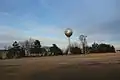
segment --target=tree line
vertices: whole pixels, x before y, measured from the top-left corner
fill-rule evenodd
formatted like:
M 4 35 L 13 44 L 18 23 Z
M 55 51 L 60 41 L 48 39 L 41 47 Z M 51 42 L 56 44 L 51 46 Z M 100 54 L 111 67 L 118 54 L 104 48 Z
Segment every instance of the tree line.
M 115 52 L 115 49 L 113 45 L 101 43 L 102 44 L 94 43 L 93 43 L 91 47 L 89 47 L 90 52 L 93 53 L 108 53 L 113 52 L 111 53 Z
M 45 56 L 50 55 L 48 56 L 53 55 L 63 55 L 63 54 L 62 50 L 58 47 L 57 46 L 56 44 L 53 44 L 53 46 L 49 47 L 47 51 L 47 49 L 42 47 L 40 41 L 38 40 L 27 40 L 23 42 L 18 43 L 20 42 L 15 41 L 12 45 L 13 46 L 9 47 L 7 51 L 8 51 L 6 56 L 8 57 L 6 58 L 18 58 L 28 56 Z
M 50 47 L 42 47 L 41 42 L 39 40 L 29 39 L 31 40 L 27 40 L 23 42 L 16 42 L 18 41 L 13 42 L 12 46 L 10 47 L 8 47 L 7 51 L 8 51 L 6 55 L 8 59 L 9 58 L 19 58 L 27 56 L 48 56 L 57 55 L 55 56 L 60 55 L 67 55 L 68 51 L 68 46 L 67 48 L 64 53 L 56 44 L 52 44 L 54 45 Z M 87 54 L 90 53 L 108 53 L 113 52 L 111 53 L 115 52 L 115 49 L 113 45 L 103 43 L 99 44 L 98 43 L 94 43 L 90 46 L 86 46 L 85 49 Z M 76 43 L 72 43 L 74 44 L 71 44 L 70 49 L 71 53 L 74 54 L 83 54 L 83 50 L 80 46 L 79 48 L 80 45 Z
M 115 53 L 116 51 L 115 52 L 115 47 L 112 45 L 103 43 L 97 44 L 99 43 L 93 43 L 92 46 L 87 46 L 85 47 L 86 53 L 86 54 L 93 53 Z M 71 53 L 76 54 L 83 54 L 84 53 L 82 48 L 81 48 L 75 43 L 73 44 L 72 44 L 70 48 L 71 52 Z M 65 52 L 66 55 L 68 52 L 68 47 Z

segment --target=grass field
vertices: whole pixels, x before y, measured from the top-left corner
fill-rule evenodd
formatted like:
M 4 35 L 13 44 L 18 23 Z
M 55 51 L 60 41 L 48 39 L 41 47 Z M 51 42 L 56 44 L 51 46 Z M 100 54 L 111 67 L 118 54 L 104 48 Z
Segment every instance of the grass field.
M 0 60 L 0 80 L 120 80 L 120 53 L 110 53 L 104 54 L 100 53 L 102 54 L 97 54 L 79 55 L 70 55 L 58 56 L 42 57 L 24 58 L 18 59 L 14 59 Z

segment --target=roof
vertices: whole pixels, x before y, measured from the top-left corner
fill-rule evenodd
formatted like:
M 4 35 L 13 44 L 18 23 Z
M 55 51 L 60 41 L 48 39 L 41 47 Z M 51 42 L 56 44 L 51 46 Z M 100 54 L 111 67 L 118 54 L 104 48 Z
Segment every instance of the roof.
M 0 50 L 0 53 L 7 52 L 9 50 Z
M 9 51 L 7 50 L 0 50 L 0 52 L 5 51 Z
M 53 46 L 51 46 L 42 46 L 42 48 L 49 48 Z

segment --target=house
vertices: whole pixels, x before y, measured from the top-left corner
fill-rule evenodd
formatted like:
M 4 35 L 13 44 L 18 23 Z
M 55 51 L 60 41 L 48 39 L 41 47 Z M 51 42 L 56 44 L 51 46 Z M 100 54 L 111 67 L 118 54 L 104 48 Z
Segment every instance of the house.
M 8 50 L 0 50 L 0 59 L 4 59 L 8 57 L 7 56 Z
M 44 46 L 40 48 L 42 48 L 42 54 L 45 55 L 51 55 L 52 54 L 50 48 L 52 47 L 48 46 Z
M 117 50 L 115 51 L 119 53 L 120 51 L 120 50 Z

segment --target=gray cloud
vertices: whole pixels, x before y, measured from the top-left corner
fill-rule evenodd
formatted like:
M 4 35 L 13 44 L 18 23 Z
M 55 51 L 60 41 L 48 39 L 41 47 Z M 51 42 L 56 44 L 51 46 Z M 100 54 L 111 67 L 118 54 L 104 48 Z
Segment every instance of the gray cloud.
M 111 41 L 119 41 L 120 39 L 120 20 L 116 20 L 114 21 L 113 21 L 105 23 L 99 25 L 99 27 L 90 29 L 88 32 L 89 32 L 89 35 L 97 34 L 103 36 L 104 39 L 105 37 L 109 39 Z
M 11 44 L 15 41 L 18 41 L 25 40 L 21 37 L 14 36 L 12 35 L 0 34 L 0 49 L 4 49 L 4 45 L 5 46 L 13 45 Z
M 21 40 L 23 38 L 11 35 L 1 34 L 0 34 L 0 42 L 7 42 L 15 40 Z
M 111 22 L 105 23 L 99 26 L 103 26 L 104 27 L 100 27 L 102 31 L 102 32 L 112 34 L 120 34 L 120 20 L 116 20 Z
M 22 30 L 17 29 L 9 27 L 1 26 L 0 29 L 0 47 L 4 47 L 3 43 L 4 44 L 11 44 L 14 40 L 21 41 L 19 40 L 24 40 L 29 38 L 29 36 L 40 40 L 45 44 L 43 45 L 52 45 L 50 44 L 54 43 L 58 44 L 59 47 L 67 47 L 65 46 L 69 43 L 67 43 L 67 40 L 64 34 L 64 30 L 66 29 L 65 26 L 57 28 L 57 27 L 52 26 L 50 29 L 48 27 L 50 26 L 44 27 L 45 26 L 41 27 L 37 27 L 35 30 L 34 27 L 28 27 L 28 31 Z M 119 42 L 120 38 L 120 30 L 119 32 L 120 28 L 120 20 L 114 20 L 114 21 L 102 23 L 97 25 L 90 26 L 78 27 L 73 27 L 70 26 L 68 27 L 72 28 L 74 33 L 71 38 L 73 39 L 70 41 L 74 42 L 76 40 L 80 41 L 79 40 L 78 38 L 80 34 L 84 34 L 88 36 L 87 38 L 88 42 L 89 43 L 93 43 L 94 41 L 99 42 L 107 42 L 113 44 L 118 47 L 120 45 L 116 44 Z M 49 35 L 50 35 L 54 36 L 50 38 Z M 39 26 L 38 24 L 36 25 L 32 25 L 35 26 Z M 52 34 L 49 34 L 50 32 Z M 28 26 L 30 25 L 25 25 Z M 48 33 L 48 36 L 45 35 L 47 35 Z M 34 33 L 35 31 L 35 35 Z M 56 39 L 55 37 L 56 35 Z
M 16 29 L 9 26 L 9 27 L 8 26 L 0 26 L 0 49 L 3 49 L 4 48 L 4 46 L 8 46 L 8 45 L 11 45 L 14 41 L 20 41 L 20 40 L 24 40 L 25 39 L 24 36 L 22 34 L 24 33 L 21 30 L 18 29 Z M 22 35 L 22 36 L 21 35 Z M 23 36 L 23 37 L 22 36 Z
M 84 31 L 81 31 L 89 35 L 98 34 L 112 34 L 110 35 L 115 34 L 119 34 L 120 32 L 119 33 L 120 27 L 120 20 L 115 20 L 110 22 L 106 22 L 99 24 L 95 25 L 87 26 L 82 29 Z
M 2 43 L 4 42 L 1 43 L 0 41 L 0 49 L 6 49 L 3 47 L 8 46 L 12 45 L 9 43 Z
M 112 44 L 116 47 L 118 48 L 119 47 L 120 49 L 120 45 L 117 43 L 120 43 L 119 40 L 120 42 L 120 19 L 118 19 L 111 21 L 102 23 L 100 24 L 92 25 L 77 27 L 72 27 L 74 31 L 74 32 L 73 36 L 78 37 L 79 37 L 79 35 L 83 34 L 88 36 L 87 39 L 88 40 L 88 44 L 90 44 L 94 42 L 104 43 L 108 43 Z

